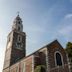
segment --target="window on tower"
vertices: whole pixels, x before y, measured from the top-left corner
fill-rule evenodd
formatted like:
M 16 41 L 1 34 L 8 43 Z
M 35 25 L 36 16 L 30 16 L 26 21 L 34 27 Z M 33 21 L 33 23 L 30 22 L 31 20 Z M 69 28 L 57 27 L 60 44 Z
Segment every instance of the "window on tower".
M 20 31 L 20 27 L 18 27 L 19 32 Z
M 20 38 L 19 36 L 19 40 L 20 42 Z
M 18 42 L 21 42 L 22 40 L 22 36 L 20 35 L 18 35 Z
M 20 21 L 17 23 L 20 24 Z

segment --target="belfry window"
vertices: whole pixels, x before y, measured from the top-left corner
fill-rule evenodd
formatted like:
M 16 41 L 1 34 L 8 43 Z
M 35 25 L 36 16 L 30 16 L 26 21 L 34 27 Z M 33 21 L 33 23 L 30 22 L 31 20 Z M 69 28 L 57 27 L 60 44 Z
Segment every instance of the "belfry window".
M 20 24 L 20 21 L 17 23 Z
M 22 40 L 22 36 L 18 35 L 18 42 L 21 42 Z
M 20 27 L 18 27 L 19 32 L 20 31 Z
M 20 42 L 20 38 L 19 36 L 19 40 Z
M 56 53 L 55 57 L 56 55 L 56 64 L 57 66 L 61 66 L 62 64 L 62 59 L 60 54 L 58 53 Z

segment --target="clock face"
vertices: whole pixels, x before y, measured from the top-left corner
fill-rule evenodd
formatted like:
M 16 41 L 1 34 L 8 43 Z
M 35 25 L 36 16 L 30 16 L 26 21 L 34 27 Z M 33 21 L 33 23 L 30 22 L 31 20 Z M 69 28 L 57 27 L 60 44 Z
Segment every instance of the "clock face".
M 11 47 L 11 42 L 9 42 L 7 46 L 7 49 Z
M 22 51 L 23 45 L 22 43 L 16 43 L 16 47 L 17 49 L 21 49 Z

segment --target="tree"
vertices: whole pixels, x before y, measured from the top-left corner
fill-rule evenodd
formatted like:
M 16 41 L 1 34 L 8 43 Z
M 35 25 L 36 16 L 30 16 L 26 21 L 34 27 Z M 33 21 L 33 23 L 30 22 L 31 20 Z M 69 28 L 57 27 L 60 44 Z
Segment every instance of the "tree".
M 46 72 L 45 66 L 43 65 L 40 65 L 36 66 L 36 67 L 34 72 Z
M 70 42 L 68 42 L 66 46 L 66 51 L 68 55 L 69 61 L 70 72 L 72 72 L 72 43 Z
M 72 59 L 72 43 L 70 42 L 68 42 L 66 46 L 66 52 L 68 53 L 68 57 Z

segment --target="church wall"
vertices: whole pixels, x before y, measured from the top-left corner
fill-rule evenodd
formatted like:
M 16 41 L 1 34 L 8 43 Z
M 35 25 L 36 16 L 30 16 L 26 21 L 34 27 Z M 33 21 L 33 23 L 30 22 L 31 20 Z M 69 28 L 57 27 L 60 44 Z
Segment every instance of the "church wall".
M 35 65 L 33 63 L 33 55 L 30 56 L 26 58 L 21 61 L 21 72 L 33 72 L 33 67 L 32 69 L 33 66 L 31 65 Z
M 34 70 L 33 65 L 34 67 L 33 60 L 33 55 L 32 55 L 28 57 L 24 59 L 23 59 L 20 61 L 16 63 L 10 67 L 10 71 L 8 72 L 34 72 Z
M 58 70 L 62 72 L 69 72 L 68 67 L 67 63 L 68 65 L 67 60 L 66 53 L 65 52 L 61 45 L 56 41 L 55 42 L 51 44 L 48 46 L 47 45 L 48 49 L 48 58 L 49 62 L 48 60 L 49 64 L 50 70 L 49 68 L 50 72 L 58 72 Z M 56 65 L 55 52 L 59 52 L 61 54 L 62 58 L 62 66 L 58 66 Z
M 41 64 L 45 65 L 46 67 L 46 54 L 47 48 L 44 48 L 39 51 L 40 52 L 39 57 L 40 55 Z
M 7 50 L 6 51 L 6 52 L 4 64 L 4 68 L 5 68 L 9 67 L 10 63 L 11 53 L 11 48 Z
M 10 72 L 19 72 L 20 68 L 19 69 L 20 65 L 20 62 L 16 63 L 14 65 L 10 66 Z
M 37 66 L 41 65 L 44 66 L 46 71 L 47 71 L 48 67 L 48 61 L 47 52 L 47 48 L 45 47 L 41 49 L 34 53 L 34 61 L 35 65 L 34 63 L 34 69 L 38 67 Z

